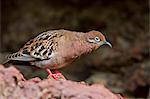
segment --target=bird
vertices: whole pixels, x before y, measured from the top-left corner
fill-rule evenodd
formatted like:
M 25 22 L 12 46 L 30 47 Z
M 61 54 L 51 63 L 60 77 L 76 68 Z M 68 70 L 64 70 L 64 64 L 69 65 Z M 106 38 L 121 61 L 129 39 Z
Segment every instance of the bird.
M 107 45 L 111 47 L 112 47 L 111 43 L 108 42 L 105 37 L 101 32 L 93 30 L 86 32 L 79 32 L 61 29 L 57 30 L 52 30 L 46 31 L 40 34 L 34 38 L 30 40 L 18 51 L 7 56 L 7 61 L 14 61 L 29 62 L 30 64 L 40 68 L 42 68 L 46 70 L 49 76 L 54 77 L 52 78 L 57 79 L 59 73 L 58 69 L 66 66 L 69 64 L 70 64 L 76 59 L 81 56 L 81 55 L 90 53 L 97 49 L 101 46 L 106 44 Z M 53 70 L 54 70 L 55 73 L 54 74 L 50 71 Z

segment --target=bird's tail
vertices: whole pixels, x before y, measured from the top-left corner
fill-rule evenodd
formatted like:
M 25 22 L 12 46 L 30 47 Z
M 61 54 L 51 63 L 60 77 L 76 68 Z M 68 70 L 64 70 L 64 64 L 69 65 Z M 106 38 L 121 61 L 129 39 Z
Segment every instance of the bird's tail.
M 8 54 L 6 57 L 5 55 L 5 59 L 3 63 L 2 61 L 2 65 L 6 66 L 6 65 L 10 64 L 10 59 L 8 59 L 8 55 L 9 56 Z
M 1 64 L 4 65 L 8 63 L 9 63 L 10 60 L 6 59 L 8 60 L 6 60 Z
M 9 59 L 6 60 L 1 64 L 5 66 L 5 67 L 9 67 L 11 64 L 12 66 L 12 64 L 11 60 L 7 60 Z
M 10 54 L 5 57 L 6 60 L 1 64 L 5 66 L 8 65 L 9 63 L 9 66 L 12 62 L 12 56 L 15 56 L 16 53 L 12 53 L 14 54 Z
M 7 67 L 11 66 L 12 65 L 30 65 L 30 62 L 26 61 L 19 60 L 15 60 L 15 57 L 19 54 L 17 52 L 12 54 L 11 54 L 5 57 L 8 59 L 1 64 Z

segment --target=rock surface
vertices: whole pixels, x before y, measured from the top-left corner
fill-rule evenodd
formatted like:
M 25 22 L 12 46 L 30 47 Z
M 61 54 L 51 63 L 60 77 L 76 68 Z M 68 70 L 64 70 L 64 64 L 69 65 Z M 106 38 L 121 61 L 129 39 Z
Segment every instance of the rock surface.
M 61 80 L 57 81 L 53 79 L 48 79 L 42 80 L 39 78 L 38 77 L 30 79 L 31 80 L 25 80 L 25 79 L 21 73 L 14 67 L 12 66 L 8 68 L 4 68 L 1 64 L 0 67 L 0 99 L 49 99 L 47 98 L 52 99 L 118 99 L 122 98 L 121 96 L 117 95 L 114 94 L 107 89 L 102 85 L 98 84 L 95 84 L 90 86 L 83 83 L 75 82 L 67 80 Z

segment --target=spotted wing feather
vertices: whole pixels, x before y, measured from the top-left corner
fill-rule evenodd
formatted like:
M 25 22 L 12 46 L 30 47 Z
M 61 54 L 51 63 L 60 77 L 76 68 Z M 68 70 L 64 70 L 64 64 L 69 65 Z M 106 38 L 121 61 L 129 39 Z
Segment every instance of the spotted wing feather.
M 10 60 L 18 60 L 27 61 L 42 60 L 50 59 L 51 58 L 53 54 L 52 54 L 54 50 L 56 50 L 57 45 L 56 38 L 58 38 L 62 36 L 62 35 L 59 34 L 55 31 L 49 31 L 45 32 L 39 35 L 35 38 L 26 43 L 23 48 L 19 49 L 21 50 L 16 53 L 9 55 L 8 58 Z

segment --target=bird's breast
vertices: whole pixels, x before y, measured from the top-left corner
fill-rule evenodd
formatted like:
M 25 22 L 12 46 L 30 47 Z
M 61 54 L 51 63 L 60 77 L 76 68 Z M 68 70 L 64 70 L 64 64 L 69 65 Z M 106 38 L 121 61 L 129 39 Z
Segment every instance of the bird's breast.
M 92 51 L 92 47 L 91 46 L 87 46 L 87 45 L 82 43 L 78 41 L 73 42 L 71 43 L 70 41 L 70 43 L 65 45 L 61 47 L 61 51 L 58 52 L 60 52 L 58 56 L 59 56 L 63 59 L 60 59 L 64 61 L 62 62 L 67 62 L 75 60 L 77 58 L 83 54 L 85 54 Z
M 71 63 L 77 58 L 83 54 L 84 54 L 88 53 L 92 51 L 92 46 L 87 45 L 82 43 L 78 41 L 73 41 L 75 42 L 70 43 L 72 42 L 67 43 L 69 42 L 65 43 L 61 43 L 57 49 L 54 53 L 55 53 L 53 57 L 50 57 L 52 58 L 48 60 L 44 60 L 40 62 L 37 62 L 36 65 L 46 68 L 48 67 L 48 68 L 52 69 L 56 69 L 66 66 Z

